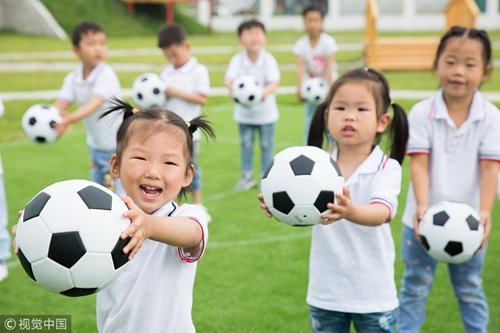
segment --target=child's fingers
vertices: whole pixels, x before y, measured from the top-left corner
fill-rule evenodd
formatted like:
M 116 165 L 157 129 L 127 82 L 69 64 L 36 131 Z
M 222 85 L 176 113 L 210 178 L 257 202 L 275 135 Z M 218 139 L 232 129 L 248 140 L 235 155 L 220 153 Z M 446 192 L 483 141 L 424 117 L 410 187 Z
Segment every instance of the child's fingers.
M 134 201 L 128 196 L 124 194 L 123 193 L 120 197 L 124 202 L 130 210 L 134 209 L 135 205 Z

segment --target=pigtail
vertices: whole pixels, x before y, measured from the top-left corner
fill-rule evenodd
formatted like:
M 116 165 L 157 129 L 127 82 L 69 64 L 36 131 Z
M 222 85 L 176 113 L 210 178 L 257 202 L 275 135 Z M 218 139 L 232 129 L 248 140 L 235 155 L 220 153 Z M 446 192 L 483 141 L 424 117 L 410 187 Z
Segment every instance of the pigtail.
M 123 119 L 125 119 L 134 114 L 139 110 L 126 101 L 119 98 L 113 95 L 110 99 L 111 107 L 110 107 L 98 118 L 100 119 L 114 113 L 118 112 L 122 112 L 123 114 Z
M 390 157 L 397 160 L 401 165 L 405 156 L 407 143 L 409 136 L 409 127 L 408 122 L 407 115 L 403 107 L 393 102 L 391 104 L 394 111 L 393 113 L 394 115 L 391 124 L 390 129 L 392 137 L 392 143 L 391 148 Z
M 200 129 L 200 130 L 204 135 L 204 136 L 208 138 L 215 139 L 215 132 L 210 121 L 206 120 L 206 115 L 201 115 L 199 116 L 194 118 L 188 122 L 185 123 L 187 127 L 192 136 L 196 130 Z
M 325 134 L 325 130 L 326 122 L 325 123 L 326 115 L 326 111 L 328 107 L 328 102 L 324 102 L 319 104 L 316 109 L 311 120 L 311 121 L 308 133 L 307 145 L 311 146 L 315 146 L 319 148 L 323 148 L 323 142 Z

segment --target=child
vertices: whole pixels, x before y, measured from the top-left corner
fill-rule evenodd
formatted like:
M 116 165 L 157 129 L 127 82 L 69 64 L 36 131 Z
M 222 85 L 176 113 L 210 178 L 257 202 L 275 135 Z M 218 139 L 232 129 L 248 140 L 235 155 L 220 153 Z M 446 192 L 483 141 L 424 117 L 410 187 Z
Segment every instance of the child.
M 131 237 L 130 243 L 123 249 L 131 260 L 125 271 L 111 284 L 97 295 L 97 325 L 100 332 L 195 332 L 191 317 L 192 296 L 197 264 L 205 249 L 208 235 L 207 222 L 204 212 L 197 205 L 179 205 L 174 202 L 176 197 L 184 195 L 189 188 L 195 171 L 192 163 L 193 147 L 193 133 L 199 129 L 214 138 L 214 133 L 208 122 L 202 117 L 197 117 L 187 122 L 173 112 L 158 108 L 149 108 L 138 110 L 125 102 L 116 101 L 116 105 L 103 115 L 113 116 L 118 112 L 123 112 L 123 121 L 117 133 L 117 149 L 110 159 L 109 168 L 113 176 L 120 179 L 126 193 L 122 197 L 129 209 L 124 215 L 133 221 L 122 234 L 122 238 Z
M 400 294 L 400 309 L 399 332 L 418 332 L 424 320 L 426 300 L 432 286 L 437 263 L 418 245 L 418 223 L 427 208 L 440 201 L 445 200 L 467 203 L 477 210 L 485 227 L 483 245 L 485 245 L 491 228 L 491 212 L 495 197 L 498 175 L 498 163 L 500 159 L 500 113 L 496 107 L 484 99 L 478 89 L 487 78 L 492 69 L 490 41 L 486 31 L 453 26 L 442 37 L 436 53 L 434 68 L 441 87 L 436 95 L 415 105 L 409 115 L 410 135 L 407 152 L 411 157 L 411 184 L 403 217 L 404 228 L 402 254 L 405 267 Z M 465 332 L 474 333 L 487 332 L 488 307 L 483 291 L 481 276 L 486 248 L 484 247 L 465 264 L 448 264 L 450 277 L 458 302 Z
M 3 170 L 1 158 L 0 159 L 0 282 L 4 280 L 8 277 L 8 269 L 5 261 L 10 257 L 10 237 L 9 233 L 7 229 L 8 222 L 8 218 L 7 203 L 5 189 L 3 175 Z M 2 117 L 4 113 L 4 105 L 2 100 L 0 96 L 0 117 Z
M 251 19 L 241 23 L 237 31 L 240 43 L 244 46 L 245 50 L 233 56 L 225 74 L 225 84 L 231 96 L 231 87 L 233 80 L 242 75 L 252 75 L 264 87 L 263 91 L 262 102 L 251 107 L 235 104 L 234 119 L 239 125 L 241 152 L 241 180 L 235 185 L 235 190 L 248 190 L 257 184 L 253 177 L 252 165 L 253 156 L 254 134 L 258 132 L 260 141 L 261 159 L 260 170 L 262 174 L 271 161 L 274 154 L 274 125 L 279 116 L 275 93 L 280 79 L 280 72 L 276 59 L 263 48 L 266 41 L 266 33 L 264 25 L 255 19 Z
M 364 68 L 348 72 L 335 81 L 330 90 L 326 101 L 313 115 L 308 141 L 309 145 L 322 147 L 326 127 L 335 140 L 336 148 L 332 153 L 345 179 L 344 194 L 337 194 L 338 203 L 326 205 L 332 212 L 323 214 L 324 222 L 312 227 L 312 236 L 307 301 L 310 306 L 311 331 L 315 333 L 324 332 L 348 333 L 352 322 L 357 332 L 394 332 L 395 313 L 398 303 L 394 274 L 395 249 L 389 223 L 397 211 L 402 175 L 401 163 L 404 157 L 406 142 L 408 138 L 408 126 L 405 110 L 390 100 L 388 83 L 382 74 L 372 69 Z M 389 125 L 392 137 L 390 158 L 383 152 L 378 143 Z M 389 112 L 389 108 L 393 110 L 393 117 Z
M 168 98 L 165 108 L 175 112 L 187 121 L 201 114 L 201 106 L 207 102 L 207 98 L 210 88 L 209 76 L 207 68 L 203 65 L 199 63 L 195 57 L 191 55 L 191 47 L 187 40 L 187 35 L 185 30 L 179 24 L 164 25 L 158 32 L 158 46 L 170 63 L 160 74 L 166 85 L 165 93 Z M 200 206 L 206 211 L 202 203 L 201 189 L 202 185 L 201 178 L 201 170 L 196 161 L 200 151 L 199 132 L 194 132 L 194 143 L 193 163 L 195 166 L 195 174 L 191 185 L 192 189 L 192 202 Z M 206 216 L 210 219 L 208 212 Z
M 98 121 L 100 116 L 109 105 L 110 96 L 121 96 L 121 88 L 119 79 L 109 65 L 104 62 L 107 55 L 108 48 L 106 34 L 102 28 L 95 23 L 85 21 L 78 24 L 73 28 L 72 37 L 73 51 L 82 63 L 65 77 L 57 100 L 54 104 L 61 112 L 64 120 L 56 128 L 58 135 L 63 135 L 70 124 L 83 120 L 87 130 L 87 143 L 91 158 L 91 180 L 104 186 L 104 174 L 108 171 L 108 160 L 115 150 L 116 132 L 120 122 L 115 118 Z M 72 113 L 67 112 L 68 107 L 75 102 L 79 107 Z M 118 193 L 122 192 L 121 187 L 116 183 Z
M 310 78 L 317 77 L 324 79 L 330 87 L 333 82 L 336 73 L 335 60 L 335 54 L 338 48 L 335 39 L 328 35 L 322 31 L 323 27 L 324 12 L 322 7 L 317 4 L 309 4 L 303 8 L 302 14 L 305 28 L 307 34 L 299 39 L 295 44 L 293 48 L 293 52 L 297 57 L 297 94 L 300 100 L 303 100 L 301 93 L 301 86 L 303 82 Z M 316 108 L 315 104 L 305 101 L 305 115 L 304 142 L 306 142 L 312 116 Z

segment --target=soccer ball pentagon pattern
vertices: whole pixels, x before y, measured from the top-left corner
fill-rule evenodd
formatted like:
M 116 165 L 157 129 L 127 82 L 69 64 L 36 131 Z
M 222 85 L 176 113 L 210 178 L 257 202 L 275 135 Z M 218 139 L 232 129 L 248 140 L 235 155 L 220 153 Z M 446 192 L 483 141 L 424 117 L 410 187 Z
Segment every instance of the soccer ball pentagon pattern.
M 115 280 L 127 265 L 128 257 L 121 251 L 131 238 L 121 239 L 120 234 L 131 222 L 122 215 L 128 209 L 123 201 L 115 194 L 101 185 L 85 180 L 67 180 L 52 184 L 41 191 L 28 202 L 17 224 L 16 239 L 19 260 L 29 277 L 41 286 L 52 292 L 68 296 L 82 296 L 92 294 L 102 289 Z
M 420 242 L 429 255 L 438 261 L 457 264 L 469 260 L 480 247 L 484 231 L 484 228 L 476 211 L 466 204 L 446 201 L 442 201 L 428 208 L 419 224 Z
M 310 226 L 321 222 L 321 214 L 327 211 L 326 204 L 337 202 L 335 195 L 342 192 L 344 181 L 340 170 L 329 154 L 319 148 L 311 146 L 293 146 L 285 149 L 275 155 L 270 165 L 263 174 L 261 186 L 264 202 L 273 216 L 283 223 L 294 226 Z
M 167 98 L 164 92 L 165 88 L 165 83 L 158 74 L 152 73 L 145 73 L 136 78 L 133 84 L 132 89 L 133 98 L 136 104 L 140 107 L 144 108 L 156 106 L 162 107 L 166 104 Z
M 263 91 L 262 85 L 252 76 L 248 75 L 244 75 L 237 78 L 233 81 L 232 86 L 232 96 L 235 102 L 247 107 L 250 107 L 261 103 Z
M 36 104 L 28 108 L 23 115 L 21 123 L 25 135 L 30 139 L 38 143 L 49 143 L 55 141 L 57 137 L 55 130 L 55 124 L 62 122 L 62 117 L 61 117 L 58 109 L 54 106 L 47 104 Z
M 328 85 L 326 81 L 320 78 L 314 77 L 316 78 L 311 78 L 304 81 L 301 86 L 301 94 L 304 99 L 309 102 L 317 105 L 325 101 L 328 90 Z

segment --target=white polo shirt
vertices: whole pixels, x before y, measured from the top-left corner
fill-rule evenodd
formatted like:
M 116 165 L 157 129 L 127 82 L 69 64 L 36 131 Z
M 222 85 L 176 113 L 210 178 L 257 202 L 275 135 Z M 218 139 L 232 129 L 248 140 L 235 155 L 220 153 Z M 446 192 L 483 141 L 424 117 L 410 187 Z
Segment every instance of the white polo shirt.
M 179 68 L 175 68 L 171 64 L 164 69 L 160 75 L 167 86 L 171 86 L 177 89 L 190 93 L 201 94 L 199 95 L 208 96 L 210 89 L 210 83 L 208 70 L 205 66 L 199 63 L 195 57 L 191 57 L 184 65 Z M 174 112 L 180 116 L 187 122 L 201 114 L 201 105 L 187 101 L 181 98 L 169 96 L 166 103 L 165 108 Z M 199 140 L 200 134 L 197 131 L 192 139 Z
M 299 57 L 303 58 L 305 62 L 303 77 L 303 80 L 310 78 L 309 71 L 314 74 L 314 77 L 318 77 L 326 79 L 327 75 L 326 70 L 326 63 L 327 59 L 337 52 L 338 48 L 337 44 L 334 38 L 325 33 L 321 33 L 318 43 L 312 48 L 308 35 L 304 36 L 297 40 L 293 47 L 293 53 Z M 332 69 L 333 78 L 337 78 L 336 68 L 335 63 Z
M 406 154 L 428 154 L 430 158 L 429 175 L 431 183 L 430 187 L 428 207 L 442 200 L 456 201 L 466 203 L 478 211 L 480 202 L 480 160 L 491 160 L 500 161 L 500 112 L 494 105 L 483 98 L 480 92 L 475 91 L 467 120 L 457 129 L 450 117 L 441 90 L 435 96 L 418 103 L 413 107 L 409 115 L 410 135 Z M 410 184 L 403 219 L 404 224 L 413 228 L 412 220 L 416 210 L 416 202 L 412 184 Z
M 66 102 L 70 104 L 77 102 L 78 108 L 88 103 L 92 97 L 96 96 L 105 101 L 100 108 L 88 116 L 83 121 L 87 130 L 87 143 L 90 147 L 105 151 L 115 150 L 116 146 L 116 132 L 123 118 L 119 116 L 110 116 L 100 119 L 98 118 L 111 106 L 108 102 L 112 96 L 119 98 L 121 97 L 121 87 L 118 77 L 110 66 L 103 62 L 93 69 L 89 76 L 85 80 L 83 77 L 83 65 L 81 64 L 72 72 L 67 75 L 59 92 L 58 99 Z
M 1 94 L 0 96 L 0 117 L 2 117 L 4 113 L 4 106 L 3 101 L 1 97 Z M 0 175 L 4 174 L 3 173 L 3 168 L 1 158 L 0 156 Z
M 208 238 L 207 222 L 203 211 L 198 206 L 186 204 L 179 206 L 173 202 L 169 202 L 153 214 L 159 216 L 178 216 L 191 217 L 199 222 L 203 230 L 203 239 L 200 245 L 199 253 L 191 255 L 176 247 L 170 246 L 163 243 L 147 239 L 136 255 L 128 264 L 125 271 L 112 283 L 97 294 L 97 324 L 99 332 L 126 332 L 135 333 L 139 332 L 194 333 L 195 329 L 191 316 L 193 293 L 197 262 L 203 255 Z
M 271 83 L 280 82 L 280 72 L 278 64 L 274 56 L 262 48 L 256 62 L 252 62 L 245 51 L 240 52 L 232 57 L 225 74 L 225 80 L 233 80 L 244 75 L 251 75 L 264 87 Z M 273 123 L 277 121 L 279 116 L 275 92 L 269 94 L 265 100 L 258 104 L 250 107 L 245 107 L 235 102 L 234 120 L 239 123 L 257 125 L 263 125 Z
M 307 303 L 318 308 L 335 311 L 355 313 L 368 313 L 394 310 L 398 305 L 394 273 L 395 250 L 389 222 L 375 227 L 363 226 L 344 219 L 328 225 L 316 225 L 312 227 L 312 235 Z M 352 203 L 363 205 L 379 203 L 388 207 L 391 218 L 396 214 L 401 183 L 402 169 L 398 162 L 385 155 L 378 145 L 367 158 L 346 181 L 345 185 L 350 189 Z M 332 158 L 336 160 L 338 151 L 333 151 Z

